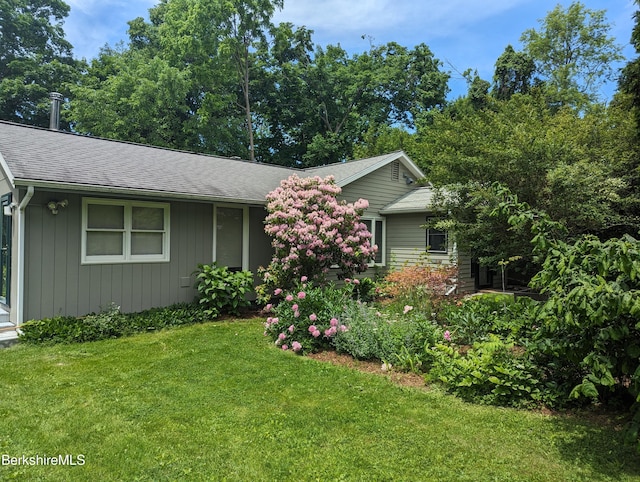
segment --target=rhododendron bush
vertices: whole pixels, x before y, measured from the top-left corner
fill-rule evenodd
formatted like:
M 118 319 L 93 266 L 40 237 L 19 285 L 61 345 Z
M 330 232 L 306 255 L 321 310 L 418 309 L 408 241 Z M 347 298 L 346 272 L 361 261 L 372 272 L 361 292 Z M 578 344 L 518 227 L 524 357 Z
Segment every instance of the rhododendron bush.
M 288 288 L 303 276 L 321 284 L 330 268 L 338 268 L 338 278 L 352 277 L 356 273 L 363 272 L 374 258 L 377 248 L 371 245 L 371 234 L 360 218 L 369 203 L 361 198 L 353 204 L 335 199 L 341 192 L 341 188 L 337 186 L 332 176 L 326 178 L 316 177 L 303 178 L 293 175 L 280 183 L 279 187 L 267 195 L 267 205 L 268 215 L 265 221 L 265 232 L 272 237 L 272 245 L 275 251 L 272 261 L 263 273 L 266 288 Z
M 268 316 L 265 325 L 265 336 L 269 336 L 277 346 L 284 350 L 290 350 L 301 353 L 313 352 L 330 347 L 333 338 L 340 332 L 345 332 L 348 328 L 341 322 L 342 314 L 346 305 L 354 302 L 351 297 L 352 291 L 347 287 L 340 289 L 333 286 L 315 287 L 304 276 L 288 291 L 277 288 L 274 292 L 277 303 L 265 305 L 264 310 Z

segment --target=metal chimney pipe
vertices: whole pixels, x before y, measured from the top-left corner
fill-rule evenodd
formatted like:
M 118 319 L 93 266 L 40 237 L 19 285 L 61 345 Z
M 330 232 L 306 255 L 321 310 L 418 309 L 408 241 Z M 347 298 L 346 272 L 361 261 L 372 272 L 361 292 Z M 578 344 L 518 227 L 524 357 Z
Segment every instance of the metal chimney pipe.
M 52 92 L 48 95 L 51 101 L 50 124 L 49 128 L 52 130 L 59 130 L 60 118 L 60 104 L 63 99 L 63 95 L 56 92 Z

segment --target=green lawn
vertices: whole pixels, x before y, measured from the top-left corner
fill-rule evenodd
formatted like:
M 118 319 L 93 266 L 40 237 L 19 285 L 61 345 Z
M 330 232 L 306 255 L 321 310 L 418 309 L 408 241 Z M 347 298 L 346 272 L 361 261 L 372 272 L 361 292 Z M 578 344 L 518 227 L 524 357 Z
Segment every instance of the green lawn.
M 84 455 L 84 466 L 0 466 L 0 479 L 37 480 L 385 480 L 519 481 L 640 480 L 640 459 L 634 450 L 620 445 L 621 433 L 569 417 L 554 417 L 528 412 L 470 405 L 439 392 L 397 387 L 382 377 L 326 364 L 279 350 L 267 343 L 259 321 L 204 324 L 117 340 L 76 345 L 42 347 L 20 346 L 0 351 L 0 454 L 14 457 L 31 456 Z

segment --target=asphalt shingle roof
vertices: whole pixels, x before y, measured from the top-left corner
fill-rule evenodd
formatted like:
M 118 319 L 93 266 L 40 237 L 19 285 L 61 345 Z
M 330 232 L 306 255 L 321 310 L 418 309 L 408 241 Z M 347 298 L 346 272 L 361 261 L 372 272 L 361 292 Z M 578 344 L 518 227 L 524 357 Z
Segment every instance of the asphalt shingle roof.
M 162 193 L 177 196 L 264 202 L 265 195 L 279 185 L 280 181 L 295 171 L 282 167 L 178 151 L 149 146 L 90 137 L 0 122 L 0 152 L 17 185 L 32 182 L 62 184 L 69 187 L 91 187 L 110 188 L 116 191 L 137 191 L 149 193 Z
M 411 191 L 381 209 L 381 214 L 393 214 L 423 212 L 430 210 L 430 208 L 434 194 L 432 189 L 428 187 L 422 187 Z
M 79 135 L 0 121 L 0 160 L 8 170 L 13 184 L 115 192 L 135 192 L 141 194 L 210 200 L 264 203 L 266 195 L 293 173 L 301 177 L 333 175 L 339 185 L 343 186 L 373 170 L 405 155 L 399 152 L 343 163 L 339 163 L 303 170 L 181 151 L 138 144 Z

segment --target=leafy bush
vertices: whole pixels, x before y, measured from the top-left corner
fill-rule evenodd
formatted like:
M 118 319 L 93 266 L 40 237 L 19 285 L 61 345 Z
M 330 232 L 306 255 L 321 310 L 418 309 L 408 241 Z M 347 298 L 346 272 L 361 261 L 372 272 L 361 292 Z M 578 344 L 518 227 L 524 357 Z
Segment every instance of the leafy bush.
M 231 272 L 227 266 L 217 266 L 215 262 L 210 265 L 198 264 L 199 271 L 196 276 L 197 280 L 197 288 L 200 298 L 199 302 L 205 309 L 205 313 L 214 318 L 224 313 L 239 315 L 241 309 L 250 305 L 246 295 L 253 290 L 253 274 L 248 271 Z
M 487 341 L 491 333 L 499 336 L 504 339 L 509 339 L 520 344 L 526 344 L 537 330 L 536 313 L 539 307 L 538 303 L 529 298 L 520 298 L 516 300 L 510 295 L 478 295 L 452 304 L 444 305 L 438 316 L 457 344 L 464 345 L 470 345 L 478 341 Z
M 349 354 L 358 359 L 377 359 L 394 365 L 402 369 L 415 369 L 422 364 L 421 356 L 424 352 L 425 345 L 431 346 L 442 339 L 442 331 L 433 322 L 426 320 L 420 316 L 414 316 L 409 312 L 405 313 L 399 317 L 391 317 L 386 313 L 382 313 L 373 306 L 362 303 L 352 303 L 347 305 L 342 317 L 342 321 L 348 329 L 337 334 L 332 341 L 337 351 Z
M 100 313 L 87 315 L 79 318 L 67 316 L 60 316 L 47 319 L 29 321 L 21 325 L 19 338 L 22 342 L 31 343 L 69 343 L 93 341 L 110 338 L 115 338 L 132 334 L 174 326 L 204 322 L 210 319 L 198 304 L 178 303 L 165 308 L 156 308 L 137 313 L 123 314 L 116 305 L 111 305 Z
M 538 405 L 546 399 L 540 372 L 537 366 L 531 362 L 527 354 L 518 350 L 513 343 L 505 342 L 495 335 L 490 335 L 487 341 L 477 342 L 465 353 L 461 353 L 460 348 L 450 344 L 438 344 L 427 351 L 431 369 L 425 379 L 429 382 L 440 382 L 449 391 L 468 401 L 479 403 L 505 406 L 520 407 Z
M 356 302 L 351 299 L 350 290 L 340 289 L 333 286 L 317 287 L 307 281 L 307 277 L 302 277 L 300 282 L 290 291 L 275 289 L 275 295 L 278 300 L 276 305 L 270 304 L 265 305 L 265 311 L 270 314 L 265 324 L 265 336 L 270 336 L 273 341 L 284 350 L 291 349 L 299 353 L 313 352 L 329 347 L 331 339 L 339 332 L 347 329 L 345 325 L 340 322 L 341 315 L 348 304 Z
M 586 236 L 572 245 L 557 242 L 544 262 L 542 270 L 533 279 L 532 284 L 551 296 L 542 308 L 540 315 L 543 325 L 541 340 L 552 339 L 554 343 L 543 347 L 544 351 L 560 357 L 571 363 L 578 364 L 585 370 L 585 377 L 576 384 L 571 397 L 599 398 L 620 385 L 628 386 L 634 396 L 640 396 L 640 322 L 640 242 L 629 236 L 603 242 L 594 237 Z
M 456 275 L 458 267 L 444 265 L 432 266 L 424 259 L 413 265 L 406 265 L 396 271 L 389 273 L 379 285 L 378 290 L 381 295 L 391 298 L 393 302 L 403 306 L 407 305 L 421 307 L 426 311 L 436 311 L 444 298 L 450 279 Z

